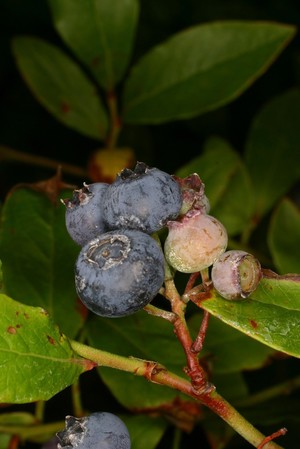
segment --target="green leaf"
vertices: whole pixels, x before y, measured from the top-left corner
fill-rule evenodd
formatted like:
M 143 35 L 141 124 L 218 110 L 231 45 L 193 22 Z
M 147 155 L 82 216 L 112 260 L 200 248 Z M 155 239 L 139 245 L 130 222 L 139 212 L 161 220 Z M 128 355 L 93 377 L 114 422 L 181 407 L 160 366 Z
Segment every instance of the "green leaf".
M 161 439 L 168 425 L 167 421 L 160 419 L 142 415 L 137 415 L 135 416 L 123 416 L 121 417 L 125 423 L 128 429 L 130 435 L 131 441 L 131 449 L 155 449 L 157 445 Z
M 0 294 L 0 364 L 2 368 L 0 375 L 0 402 L 15 403 L 25 403 L 40 400 L 47 400 L 74 382 L 82 372 L 92 368 L 91 364 L 86 360 L 75 357 L 67 339 L 60 331 L 58 327 L 43 308 L 27 306 L 15 301 L 4 294 Z
M 83 323 L 83 316 L 81 315 L 74 282 L 74 265 L 79 249 L 69 236 L 65 226 L 65 208 L 60 202 L 54 203 L 44 194 L 22 186 L 9 194 L 2 210 L 2 219 L 0 235 L 0 251 L 3 267 L 4 288 L 5 292 L 16 300 L 29 305 L 40 306 L 47 310 L 65 333 L 71 338 L 75 336 Z
M 295 33 L 295 27 L 279 24 L 264 22 L 236 21 L 226 21 L 198 25 L 177 33 L 166 41 L 150 50 L 133 68 L 126 82 L 123 101 L 124 109 L 124 121 L 132 123 L 160 123 L 172 120 L 186 119 L 217 108 L 226 104 L 240 95 L 261 75 L 266 71 L 268 67 L 292 38 Z
M 205 185 L 205 192 L 210 202 L 212 210 L 218 202 L 221 201 L 223 195 L 231 178 L 237 169 L 239 162 L 239 156 L 230 145 L 227 141 L 218 137 L 211 137 L 205 142 L 202 154 L 196 157 L 177 170 L 176 175 L 180 177 L 186 177 L 193 173 L 197 173 Z
M 245 160 L 252 180 L 256 201 L 256 215 L 258 218 L 268 212 L 278 199 L 289 190 L 294 183 L 300 178 L 300 153 L 299 149 L 300 133 L 300 89 L 293 89 L 277 97 L 264 106 L 260 112 L 256 117 L 251 127 L 246 146 Z
M 211 206 L 211 214 L 218 218 L 225 226 L 229 235 L 234 235 L 242 231 L 252 215 L 254 206 L 254 201 L 251 180 L 244 165 L 237 152 L 223 139 L 216 137 L 210 137 L 205 144 L 203 154 L 189 162 L 178 170 L 176 174 L 181 177 L 185 177 L 194 172 L 198 173 L 205 184 L 205 191 Z
M 35 37 L 23 36 L 12 39 L 12 49 L 19 69 L 28 86 L 39 102 L 52 114 L 65 125 L 83 134 L 102 141 L 106 136 L 108 125 L 107 115 L 100 98 L 97 94 L 96 87 L 87 77 L 78 65 L 62 51 L 53 45 Z
M 258 288 L 245 300 L 235 301 L 225 300 L 213 290 L 209 298 L 201 302 L 201 308 L 205 309 L 217 318 L 251 337 L 274 349 L 296 357 L 300 357 L 299 329 L 300 327 L 300 276 L 279 276 L 274 273 L 265 271 L 264 276 L 260 282 Z
M 36 419 L 34 415 L 28 412 L 22 412 L 24 411 L 18 412 L 12 412 L 4 413 L 0 414 L 0 425 L 22 425 L 26 426 L 36 424 Z
M 131 316 L 115 319 L 105 319 L 94 316 L 87 324 L 87 331 L 90 345 L 107 351 L 125 356 L 132 356 L 161 363 L 173 372 L 183 375 L 182 369 L 186 364 L 183 352 L 177 340 L 174 336 L 172 325 L 164 320 L 149 315 L 142 311 Z M 153 408 L 174 401 L 178 394 L 177 392 L 148 382 L 144 379 L 128 373 L 101 367 L 99 371 L 101 378 L 121 404 L 132 409 Z
M 11 435 L 5 434 L 0 434 L 0 449 L 6 449 L 10 446 L 9 445 L 11 439 Z
M 268 237 L 268 244 L 276 267 L 280 273 L 300 273 L 300 211 L 289 199 L 284 199 L 273 212 L 269 228 Z
M 60 35 L 66 43 L 86 66 L 104 89 L 111 91 L 117 82 L 121 80 L 127 68 L 131 55 L 136 26 L 139 12 L 139 4 L 137 0 L 76 0 L 49 0 L 55 26 Z
M 204 347 L 201 353 L 201 358 L 209 360 L 212 372 L 216 375 L 220 375 L 236 373 L 245 370 L 252 370 L 260 368 L 265 365 L 269 357 L 274 354 L 274 349 L 268 347 L 229 326 L 221 321 L 211 317 L 206 335 Z M 195 314 L 189 322 L 195 337 L 200 327 L 201 319 L 201 315 Z M 219 383 L 216 384 L 219 389 Z

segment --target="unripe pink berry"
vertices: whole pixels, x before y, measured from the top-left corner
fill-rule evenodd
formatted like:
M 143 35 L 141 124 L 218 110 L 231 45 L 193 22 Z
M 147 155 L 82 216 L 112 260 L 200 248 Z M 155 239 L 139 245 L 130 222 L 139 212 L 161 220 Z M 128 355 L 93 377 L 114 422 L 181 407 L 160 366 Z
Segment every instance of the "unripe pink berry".
M 214 287 L 220 295 L 226 299 L 233 300 L 245 298 L 251 294 L 256 289 L 261 277 L 261 266 L 258 260 L 252 255 L 244 251 L 238 250 L 231 250 L 222 254 L 213 265 L 211 273 L 211 277 Z
M 226 250 L 228 239 L 227 232 L 225 228 L 217 219 L 198 210 L 194 210 L 187 213 L 181 220 L 168 222 L 169 232 L 164 245 L 164 250 L 167 261 L 172 267 L 181 272 L 186 273 L 192 273 L 200 271 L 212 265 L 217 258 Z

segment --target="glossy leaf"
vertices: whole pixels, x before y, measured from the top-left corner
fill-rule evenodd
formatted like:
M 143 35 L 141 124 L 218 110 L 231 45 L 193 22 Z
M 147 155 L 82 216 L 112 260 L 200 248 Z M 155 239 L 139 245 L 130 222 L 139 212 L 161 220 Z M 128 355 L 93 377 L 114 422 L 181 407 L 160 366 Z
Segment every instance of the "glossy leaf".
M 98 140 L 103 140 L 106 136 L 108 121 L 106 113 L 95 86 L 76 63 L 60 49 L 38 38 L 23 36 L 14 39 L 12 45 L 13 52 L 19 69 L 26 83 L 39 102 L 52 114 L 65 125 L 85 135 Z
M 211 317 L 208 328 L 203 349 L 200 356 L 205 360 L 209 360 L 212 372 L 220 377 L 225 374 L 237 373 L 244 370 L 251 370 L 258 369 L 264 366 L 268 360 L 274 353 L 274 349 L 268 347 L 250 338 L 246 335 L 229 326 L 221 321 Z M 195 336 L 200 327 L 201 319 L 201 315 L 195 314 L 189 322 Z M 216 383 L 219 387 L 219 383 Z
M 182 369 L 185 365 L 185 360 L 183 352 L 173 333 L 172 325 L 161 318 L 151 316 L 142 311 L 126 318 L 106 319 L 95 317 L 87 323 L 87 330 L 90 345 L 114 353 L 126 356 L 132 356 L 161 363 L 172 371 L 184 376 Z M 117 399 L 125 406 L 132 409 L 158 407 L 162 404 L 171 403 L 178 396 L 177 392 L 148 382 L 144 379 L 128 373 L 101 367 L 99 371 L 101 377 Z
M 299 149 L 300 133 L 300 89 L 295 89 L 287 92 L 275 98 L 265 105 L 255 119 L 251 127 L 246 146 L 245 161 L 252 179 L 256 203 L 256 216 L 260 217 L 268 211 L 282 195 L 286 193 L 296 181 L 300 179 L 300 153 Z
M 284 199 L 273 212 L 268 233 L 268 242 L 272 257 L 277 269 L 281 273 L 300 273 L 300 210 L 289 199 Z
M 139 4 L 137 0 L 76 0 L 49 0 L 55 26 L 57 30 L 65 42 L 88 68 L 103 88 L 109 91 L 113 89 L 116 83 L 122 79 L 130 60 L 139 10 Z
M 280 276 L 270 272 L 265 272 L 264 276 L 255 292 L 250 295 L 246 300 L 229 301 L 224 299 L 212 290 L 210 298 L 201 302 L 201 308 L 205 309 L 217 318 L 251 337 L 274 349 L 296 357 L 300 357 L 299 329 L 300 327 L 300 276 Z
M 3 368 L 0 374 L 0 402 L 15 403 L 25 403 L 40 400 L 47 400 L 76 380 L 81 373 L 93 367 L 89 361 L 75 357 L 67 339 L 60 331 L 58 327 L 43 308 L 27 306 L 13 300 L 6 295 L 0 294 L 0 364 Z
M 40 306 L 46 309 L 61 328 L 70 338 L 76 335 L 83 322 L 83 318 L 81 314 L 74 283 L 74 264 L 80 248 L 69 237 L 65 225 L 65 207 L 58 201 L 54 203 L 43 193 L 39 193 L 31 188 L 19 187 L 9 194 L 2 210 L 2 219 L 0 235 L 0 252 L 3 265 L 3 273 L 5 292 L 16 300 L 29 305 Z
M 153 48 L 133 67 L 125 85 L 125 89 L 123 101 L 124 111 L 124 121 L 133 123 L 160 123 L 172 120 L 186 119 L 217 108 L 229 102 L 238 96 L 266 70 L 295 33 L 295 28 L 291 26 L 265 22 L 232 21 L 203 24 L 191 27 L 176 34 L 161 44 Z
M 248 222 L 253 212 L 254 202 L 251 180 L 243 163 L 236 151 L 224 140 L 216 137 L 212 137 L 205 143 L 203 154 L 189 162 L 178 170 L 177 175 L 183 177 L 195 172 L 198 173 L 205 185 L 205 192 L 210 201 L 211 209 L 210 213 L 218 218 L 225 226 L 229 235 L 240 233 Z

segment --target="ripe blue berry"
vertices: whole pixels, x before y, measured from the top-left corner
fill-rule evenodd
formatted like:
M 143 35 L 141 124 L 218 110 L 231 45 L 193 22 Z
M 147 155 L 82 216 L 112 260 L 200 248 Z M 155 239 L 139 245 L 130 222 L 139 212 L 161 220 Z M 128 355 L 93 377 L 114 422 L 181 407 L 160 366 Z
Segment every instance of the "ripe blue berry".
M 176 218 L 181 208 L 182 202 L 181 191 L 179 183 L 170 175 L 156 168 L 151 168 L 142 162 L 138 162 L 134 170 L 126 169 L 122 170 L 113 183 L 108 188 L 104 196 L 103 205 L 103 209 L 104 219 L 108 228 L 112 230 L 117 229 L 136 229 L 150 234 L 164 227 L 167 221 Z
M 82 246 L 89 241 L 105 231 L 106 229 L 103 221 L 102 204 L 102 198 L 109 184 L 101 183 L 84 184 L 83 188 L 73 191 L 73 197 L 70 199 L 61 200 L 66 207 L 65 221 L 68 232 L 71 237 L 78 245 Z
M 75 285 L 79 297 L 88 309 L 100 316 L 113 317 L 118 317 L 131 314 L 139 310 L 149 303 L 157 294 L 164 281 L 164 257 L 161 249 L 155 240 L 150 236 L 140 231 L 132 230 L 119 230 L 105 233 L 88 243 L 81 249 L 75 265 Z
M 130 449 L 131 445 L 129 432 L 123 421 L 115 415 L 107 412 L 96 412 L 98 413 L 93 413 L 87 417 L 77 418 L 68 415 L 65 420 L 65 429 L 57 433 L 58 440 L 57 449 Z

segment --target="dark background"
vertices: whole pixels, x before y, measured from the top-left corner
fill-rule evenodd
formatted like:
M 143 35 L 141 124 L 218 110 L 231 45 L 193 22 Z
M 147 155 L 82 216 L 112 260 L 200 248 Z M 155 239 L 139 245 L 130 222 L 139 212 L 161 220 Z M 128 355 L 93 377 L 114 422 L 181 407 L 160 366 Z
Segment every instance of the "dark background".
M 34 98 L 21 77 L 13 59 L 10 45 L 13 36 L 25 34 L 34 35 L 65 48 L 53 26 L 46 0 L 0 0 L 0 144 L 21 151 L 85 167 L 89 156 L 94 149 L 100 147 L 99 142 L 85 137 L 61 124 L 48 113 Z M 264 75 L 260 78 L 239 98 L 228 105 L 215 111 L 190 120 L 174 122 L 162 125 L 150 126 L 126 126 L 120 137 L 120 143 L 134 148 L 139 159 L 172 173 L 183 164 L 201 152 L 202 144 L 208 136 L 215 134 L 225 138 L 242 154 L 249 127 L 252 120 L 261 107 L 274 96 L 300 84 L 300 40 L 299 33 Z M 154 45 L 163 41 L 171 35 L 187 27 L 204 22 L 225 19 L 268 20 L 300 26 L 300 2 L 295 0 L 141 0 L 141 13 L 132 63 Z M 54 170 L 1 160 L 0 151 L 0 200 L 3 200 L 9 189 L 17 183 L 38 181 L 53 175 Z M 70 391 L 66 390 L 51 400 L 47 408 L 47 418 L 51 420 L 56 416 L 57 408 L 66 408 L 66 415 L 70 406 Z M 87 393 L 84 406 L 94 410 L 94 385 L 99 385 L 99 377 L 94 374 L 81 376 L 83 387 Z M 198 429 L 193 435 L 184 437 L 186 447 L 195 447 L 195 442 L 205 444 Z M 108 401 L 112 408 L 117 410 L 118 405 L 108 391 L 103 388 L 102 397 L 104 407 Z M 293 360 L 280 364 L 280 370 L 287 370 L 282 377 L 288 377 L 295 369 Z M 261 371 L 262 384 L 268 385 L 268 379 L 274 375 L 274 366 Z M 257 372 L 248 375 L 249 384 L 257 382 Z M 241 440 L 237 439 L 231 447 L 248 447 L 245 442 L 240 446 Z M 66 174 L 65 180 L 81 184 L 82 180 L 74 179 Z M 168 447 L 168 433 L 159 447 Z
M 90 139 L 62 125 L 37 102 L 20 76 L 11 52 L 11 39 L 17 35 L 27 34 L 41 37 L 65 49 L 51 22 L 50 12 L 46 0 L 0 0 L 0 145 L 5 145 L 25 152 L 39 155 L 85 167 L 88 157 L 94 149 L 100 147 L 99 142 Z M 152 126 L 125 126 L 121 134 L 119 143 L 131 146 L 135 149 L 138 159 L 173 173 L 179 166 L 200 153 L 203 142 L 208 135 L 216 134 L 227 139 L 239 152 L 243 152 L 244 144 L 251 121 L 261 106 L 275 95 L 282 93 L 289 88 L 300 84 L 300 63 L 299 34 L 294 39 L 265 74 L 254 83 L 241 97 L 224 107 L 193 119 Z M 133 62 L 154 45 L 164 40 L 173 34 L 187 27 L 204 22 L 225 19 L 268 20 L 300 26 L 300 3 L 295 0 L 211 0 L 207 2 L 196 0 L 141 0 L 140 18 L 132 60 Z M 40 180 L 52 174 L 51 170 L 43 169 L 17 163 L 2 162 L 0 166 L 0 188 L 3 195 L 9 187 L 18 182 Z

